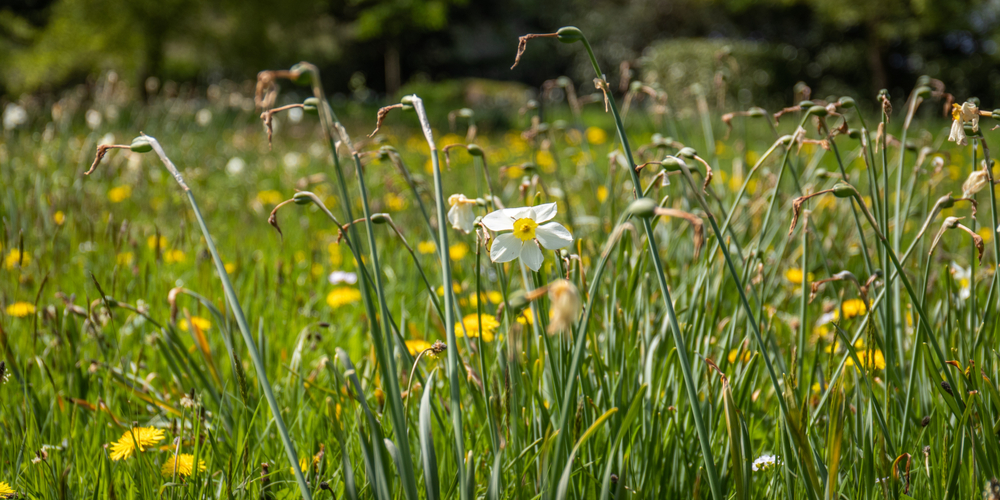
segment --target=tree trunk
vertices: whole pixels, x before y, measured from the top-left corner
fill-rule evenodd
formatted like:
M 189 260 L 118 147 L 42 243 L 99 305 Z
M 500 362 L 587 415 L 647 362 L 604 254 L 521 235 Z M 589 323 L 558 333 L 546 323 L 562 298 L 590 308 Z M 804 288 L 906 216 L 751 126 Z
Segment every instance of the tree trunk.
M 386 94 L 391 98 L 397 94 L 401 86 L 401 76 L 399 51 L 395 42 L 390 42 L 386 47 L 384 56 L 385 60 L 385 80 Z

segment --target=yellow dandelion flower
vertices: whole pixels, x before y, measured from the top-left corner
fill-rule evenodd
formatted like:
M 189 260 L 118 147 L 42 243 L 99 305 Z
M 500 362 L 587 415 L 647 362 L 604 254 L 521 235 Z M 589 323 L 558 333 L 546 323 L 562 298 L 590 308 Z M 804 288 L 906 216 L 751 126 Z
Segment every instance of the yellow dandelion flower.
M 196 316 L 191 316 L 191 323 L 195 326 L 200 330 L 204 331 L 210 329 L 212 325 L 210 321 L 204 318 Z M 190 327 L 186 319 L 182 319 L 178 324 L 179 328 L 184 331 L 188 331 Z
M 5 498 L 12 497 L 16 496 L 16 492 L 8 483 L 0 481 L 0 497 Z
M 181 454 L 168 460 L 162 467 L 162 475 L 166 477 L 173 477 L 175 473 L 180 477 L 188 477 L 194 472 L 194 457 L 190 454 Z M 198 471 L 206 471 L 205 461 L 201 460 L 198 463 Z
M 116 263 L 119 265 L 126 266 L 131 265 L 134 259 L 134 254 L 131 252 L 125 251 L 127 252 L 122 252 L 117 254 L 116 259 Z
M 525 308 L 516 318 L 517 322 L 523 325 L 533 325 L 534 316 L 530 308 Z
M 147 238 L 147 245 L 150 250 L 154 250 L 158 248 L 161 250 L 165 249 L 167 245 L 167 242 L 165 237 L 161 235 L 152 235 Z
M 283 201 L 283 197 L 280 191 L 274 190 L 265 190 L 257 193 L 257 200 L 263 205 L 276 205 L 282 201 Z
M 332 290 L 327 296 L 326 301 L 331 308 L 337 308 L 357 302 L 362 298 L 361 293 L 358 289 L 350 287 L 339 287 Z
M 142 452 L 158 443 L 164 439 L 164 431 L 151 427 L 134 427 L 131 430 L 124 432 L 121 438 L 110 446 L 111 450 L 111 454 L 110 458 L 115 461 L 121 460 L 129 458 L 137 452 Z
M 548 173 L 553 173 L 556 168 L 556 164 L 554 156 L 548 151 L 540 151 L 536 156 L 536 162 L 539 167 L 543 172 Z
M 421 254 L 432 254 L 436 252 L 436 244 L 432 241 L 423 241 L 417 244 L 417 251 Z
M 62 225 L 65 221 L 65 215 L 63 211 L 56 211 L 53 215 L 53 220 L 56 225 Z
M 415 356 L 431 347 L 431 343 L 421 339 L 413 339 L 411 340 L 406 340 L 405 342 L 407 349 L 412 356 Z
M 130 198 L 132 194 L 132 190 L 131 186 L 127 185 L 117 186 L 109 190 L 107 195 L 109 200 L 113 203 L 119 203 L 125 200 Z
M 459 242 L 454 244 L 449 247 L 449 255 L 452 260 L 460 260 L 465 257 L 469 253 L 470 249 L 468 245 L 464 243 Z
M 164 257 L 165 261 L 169 264 L 176 263 L 182 263 L 186 261 L 186 257 L 185 253 L 181 250 L 177 249 L 173 249 L 168 251 L 164 253 Z
M 25 267 L 29 265 L 31 261 L 31 256 L 27 253 L 23 253 L 18 249 L 14 248 L 9 251 L 8 254 L 4 260 L 4 264 L 7 270 L 13 270 L 16 266 Z
M 456 337 L 464 337 L 467 332 L 469 337 L 473 338 L 481 336 L 483 341 L 490 342 L 494 340 L 494 332 L 500 325 L 498 321 L 492 316 L 486 315 L 482 315 L 482 329 L 479 328 L 479 316 L 475 314 L 471 314 L 464 317 L 461 323 L 455 324 L 455 331 Z
M 234 273 L 237 268 L 236 264 L 232 263 L 226 263 L 225 262 L 224 267 L 227 273 Z
M 456 295 L 457 294 L 461 293 L 462 289 L 461 285 L 457 283 L 453 283 L 453 291 Z M 439 286 L 436 291 L 437 291 L 438 296 L 443 297 L 444 295 L 444 290 L 443 286 Z
M 598 187 L 596 195 L 598 201 L 603 203 L 608 197 L 609 193 L 607 187 L 602 185 Z
M 728 354 L 727 358 L 730 364 L 735 364 L 739 360 L 744 363 L 749 362 L 752 357 L 752 353 L 748 350 L 749 351 L 743 351 L 742 356 L 739 349 L 732 349 Z
M 860 299 L 851 299 L 844 302 L 842 307 L 845 315 L 845 319 L 849 319 L 853 317 L 865 314 L 867 310 L 865 302 Z
M 519 166 L 511 166 L 506 169 L 506 173 L 509 178 L 514 179 L 518 179 L 522 177 L 525 172 L 523 168 Z
M 16 302 L 7 306 L 6 310 L 8 315 L 20 318 L 35 314 L 36 309 L 33 303 L 23 302 Z
M 585 131 L 586 138 L 589 143 L 597 145 L 604 144 L 607 140 L 607 134 L 605 130 L 595 127 L 588 127 Z
M 309 468 L 309 464 L 310 460 L 306 457 L 301 457 L 299 460 L 299 465 L 300 469 L 303 473 L 308 475 L 310 471 Z M 317 454 L 313 456 L 311 461 L 314 471 L 318 471 L 318 467 L 321 455 Z M 289 468 L 290 473 L 294 474 L 294 467 Z
M 480 298 L 493 304 L 498 304 L 503 301 L 503 297 L 501 293 L 496 291 L 492 291 L 488 292 L 482 292 L 478 298 L 474 295 L 470 295 L 469 300 L 469 304 L 473 307 L 478 306 Z
M 801 269 L 797 268 L 793 268 L 787 270 L 785 274 L 785 279 L 791 283 L 797 285 L 801 284 L 803 279 L 803 273 Z M 808 273 L 808 277 L 809 281 L 813 281 L 814 277 L 812 273 Z
M 388 193 L 385 198 L 386 207 L 391 211 L 401 211 L 405 209 L 407 205 L 406 199 L 394 193 Z

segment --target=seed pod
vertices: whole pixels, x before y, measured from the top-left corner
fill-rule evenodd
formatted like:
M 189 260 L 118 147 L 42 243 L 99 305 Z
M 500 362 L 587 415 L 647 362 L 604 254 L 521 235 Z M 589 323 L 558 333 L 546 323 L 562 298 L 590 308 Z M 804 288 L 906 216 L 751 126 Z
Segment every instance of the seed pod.
M 313 115 L 318 115 L 319 100 L 314 97 L 309 97 L 303 101 L 303 111 L 308 114 Z
M 859 139 L 861 136 L 861 132 L 857 129 L 849 129 L 847 134 L 850 138 L 855 139 Z
M 134 138 L 130 146 L 130 151 L 138 153 L 146 153 L 152 151 L 152 147 L 148 140 L 141 136 Z
M 991 114 L 993 119 L 1000 119 L 1000 109 L 994 109 Z
M 296 192 L 293 198 L 294 203 L 301 205 L 307 205 L 313 201 L 312 196 L 314 195 L 310 192 L 306 191 L 300 191 Z
M 878 98 L 882 99 L 883 98 L 887 99 L 890 97 L 889 93 L 887 89 L 881 89 L 878 93 Z
M 856 191 L 852 185 L 845 183 L 841 182 L 832 187 L 832 192 L 836 197 L 841 198 L 849 198 L 855 195 Z
M 850 97 L 841 97 L 838 101 L 838 106 L 849 109 L 855 107 L 856 103 L 854 99 Z
M 944 196 L 943 196 L 937 201 L 937 205 L 942 209 L 947 209 L 952 208 L 955 204 L 955 199 L 949 194 Z
M 467 150 L 470 155 L 478 157 L 484 157 L 484 152 L 482 148 L 476 144 L 470 144 L 467 146 Z
M 924 416 L 921 421 L 921 425 L 922 427 L 926 427 L 930 422 L 931 421 L 931 417 L 929 416 Z
M 584 36 L 582 32 L 579 28 L 572 26 L 568 26 L 559 29 L 556 33 L 559 40 L 564 43 L 572 43 L 583 40 Z
M 930 87 L 926 86 L 922 86 L 917 88 L 915 92 L 917 96 L 922 98 L 926 98 L 930 96 L 932 91 Z
M 946 381 L 941 381 L 941 386 L 949 395 L 953 395 L 953 393 L 951 385 Z
M 816 105 L 815 104 L 814 102 L 810 100 L 804 100 L 799 103 L 798 104 L 799 107 L 803 109 L 808 109 Z
M 825 107 L 821 106 L 812 106 L 808 108 L 807 114 L 816 116 L 823 117 L 827 116 L 828 111 Z
M 767 114 L 765 110 L 759 107 L 751 107 L 747 112 L 747 116 L 755 118 L 763 117 Z
M 681 149 L 678 153 L 679 156 L 686 158 L 694 158 L 697 154 L 696 150 L 690 147 L 686 147 Z
M 655 210 L 658 205 L 654 199 L 644 197 L 637 199 L 630 204 L 628 208 L 628 212 L 637 217 L 646 218 L 652 217 L 655 213 Z
M 383 224 L 388 222 L 391 220 L 389 215 L 385 213 L 375 213 L 377 214 L 372 214 L 371 219 L 372 223 L 377 224 Z

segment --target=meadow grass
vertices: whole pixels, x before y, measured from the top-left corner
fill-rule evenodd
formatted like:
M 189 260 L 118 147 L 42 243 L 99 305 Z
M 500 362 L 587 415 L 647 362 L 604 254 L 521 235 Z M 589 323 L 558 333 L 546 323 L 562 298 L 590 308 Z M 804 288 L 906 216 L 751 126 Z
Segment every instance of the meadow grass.
M 792 104 L 785 110 L 709 111 L 703 94 L 667 109 L 653 88 L 632 85 L 620 110 L 595 60 L 597 100 L 527 104 L 513 130 L 476 129 L 475 110 L 427 109 L 416 95 L 377 113 L 328 102 L 314 68 L 307 64 L 259 75 L 258 103 L 277 110 L 266 129 L 238 90 L 207 99 L 163 98 L 141 106 L 103 88 L 82 100 L 59 101 L 61 111 L 6 132 L 0 150 L 2 237 L 0 241 L 0 343 L 5 381 L 0 388 L 0 493 L 29 498 L 679 498 L 1000 498 L 1000 458 L 996 312 L 996 204 L 988 162 L 993 113 L 957 108 L 958 130 L 939 113 L 949 97 L 935 80 L 923 79 L 909 96 L 823 99 Z M 524 40 L 528 51 L 558 39 L 590 52 L 582 33 L 566 29 Z M 510 261 L 497 253 L 523 233 L 540 241 L 540 264 L 524 251 Z M 560 248 L 540 214 L 556 203 L 552 219 L 570 231 L 573 244 Z M 494 210 L 530 207 L 508 228 L 495 225 Z M 86 174 L 98 144 L 122 144 Z M 184 183 L 167 170 L 157 155 L 173 161 Z

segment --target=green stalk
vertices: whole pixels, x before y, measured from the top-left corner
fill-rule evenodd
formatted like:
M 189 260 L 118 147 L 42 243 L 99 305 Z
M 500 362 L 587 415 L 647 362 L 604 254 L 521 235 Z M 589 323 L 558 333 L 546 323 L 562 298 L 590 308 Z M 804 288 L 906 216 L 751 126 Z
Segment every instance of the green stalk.
M 251 331 L 226 270 L 225 265 L 219 254 L 192 192 L 183 179 L 180 173 L 155 138 L 142 134 L 141 137 L 148 142 L 161 161 L 180 186 L 187 196 L 203 234 L 221 280 L 226 298 L 229 303 L 238 326 L 246 344 L 278 431 L 298 484 L 303 500 L 311 500 L 311 493 L 299 465 L 297 453 L 291 440 L 272 389 L 267 377 L 263 362 L 257 350 Z
M 677 350 L 685 385 L 686 393 L 699 439 L 706 473 L 713 497 L 719 500 L 726 498 L 714 461 L 709 430 L 705 424 L 698 396 L 698 388 L 691 368 L 686 341 L 679 326 L 660 257 L 659 251 L 649 218 L 643 218 L 642 224 L 647 240 L 650 256 L 661 292 Z M 625 129 L 613 95 L 609 90 L 606 96 L 615 121 L 620 141 L 628 163 L 632 182 L 636 189 L 641 186 Z M 598 78 L 604 78 L 589 42 L 581 31 L 579 40 L 583 43 Z M 568 433 L 563 425 L 557 439 L 560 446 Z M 567 396 L 571 395 L 572 381 L 566 391 Z M 575 369 L 570 374 L 570 379 L 575 381 Z M 572 400 L 567 398 L 564 405 L 570 405 Z M 582 330 L 576 334 L 582 338 L 583 334 Z M 564 414 L 568 411 L 568 406 L 562 409 Z

